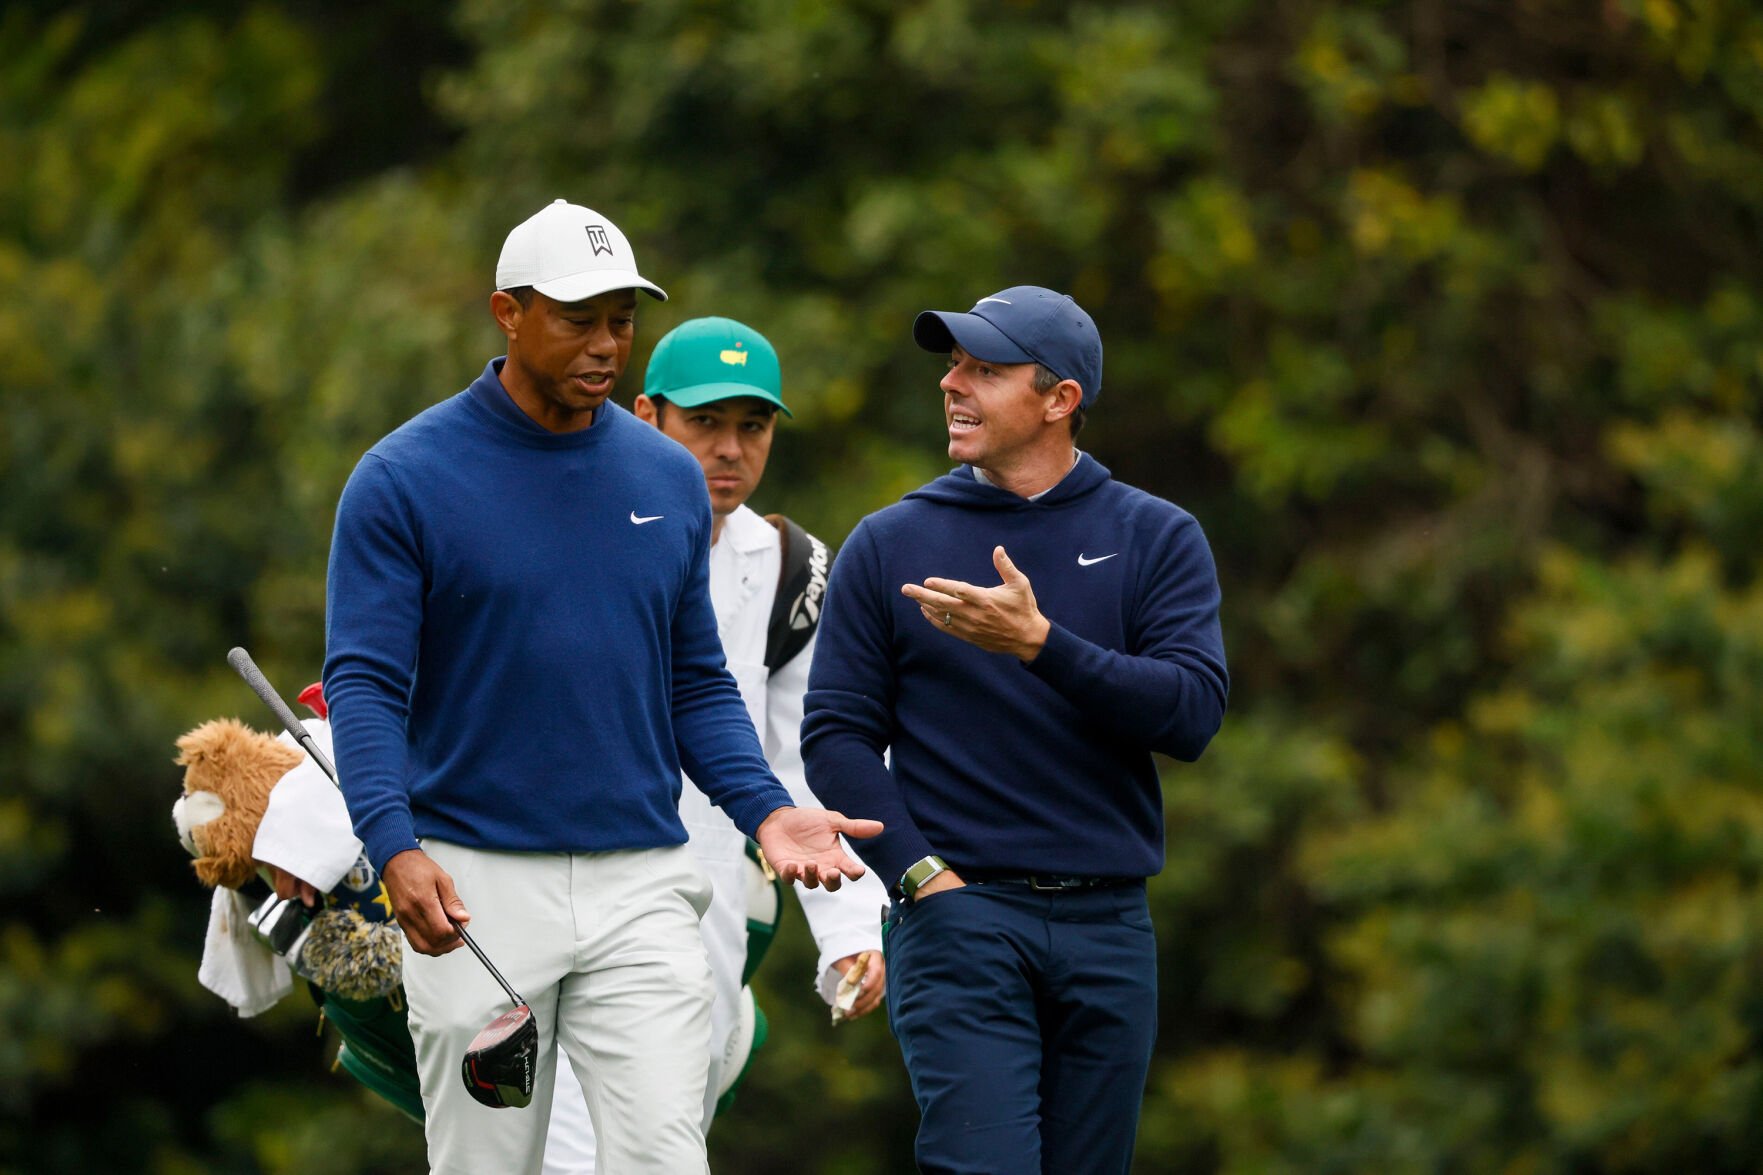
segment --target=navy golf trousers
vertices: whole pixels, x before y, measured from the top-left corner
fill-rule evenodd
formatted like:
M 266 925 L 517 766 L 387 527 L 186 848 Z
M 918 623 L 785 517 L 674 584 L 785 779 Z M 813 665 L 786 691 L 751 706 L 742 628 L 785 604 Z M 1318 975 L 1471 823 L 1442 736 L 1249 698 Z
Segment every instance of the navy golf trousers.
M 931 1175 L 1111 1175 L 1128 1172 L 1156 1028 L 1156 942 L 1142 884 L 1052 893 L 1006 882 L 988 882 L 935 893 L 916 903 L 894 903 L 886 939 L 888 1011 L 922 1116 L 915 1151 L 920 1170 Z

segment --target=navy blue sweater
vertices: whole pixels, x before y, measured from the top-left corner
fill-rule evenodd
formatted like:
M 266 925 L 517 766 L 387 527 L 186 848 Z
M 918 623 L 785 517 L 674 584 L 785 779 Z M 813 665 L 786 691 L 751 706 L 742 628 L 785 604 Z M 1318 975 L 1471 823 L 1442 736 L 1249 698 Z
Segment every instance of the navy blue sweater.
M 927 853 L 941 854 L 955 869 L 1070 875 L 1144 877 L 1160 871 L 1163 859 L 1162 801 L 1153 750 L 1190 762 L 1199 756 L 1222 721 L 1229 687 L 1218 617 L 1220 595 L 1212 556 L 1194 517 L 1163 500 L 1114 480 L 1087 454 L 1060 483 L 1035 502 L 978 481 L 965 466 L 861 521 L 844 546 L 831 574 L 805 706 L 803 746 L 809 784 L 827 807 L 886 823 L 883 835 L 853 845 L 888 885 Z M 1033 662 L 981 650 L 927 622 L 900 586 L 935 576 L 993 587 L 1000 581 L 991 554 L 1001 544 L 1028 579 L 1052 632 Z
M 339 505 L 329 570 L 325 686 L 341 780 L 355 829 L 376 869 L 424 836 L 496 851 L 599 851 L 685 843 L 677 806 L 682 767 L 748 833 L 790 797 L 770 772 L 723 653 L 708 593 L 707 568 L 711 515 L 702 471 L 686 450 L 609 402 L 589 429 L 556 435 L 525 416 L 500 385 L 498 359 L 466 390 L 420 414 L 369 449 L 348 481 Z

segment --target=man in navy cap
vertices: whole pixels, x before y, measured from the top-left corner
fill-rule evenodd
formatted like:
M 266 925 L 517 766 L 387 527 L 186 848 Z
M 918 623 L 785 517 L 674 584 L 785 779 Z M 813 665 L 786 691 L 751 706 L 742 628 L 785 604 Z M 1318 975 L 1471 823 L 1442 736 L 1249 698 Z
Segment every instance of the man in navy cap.
M 803 746 L 810 786 L 828 806 L 882 820 L 887 830 L 857 850 L 893 890 L 887 936 L 889 1012 L 922 1113 L 916 1153 L 922 1171 L 1128 1171 L 1156 1026 L 1156 949 L 1144 885 L 1163 861 L 1162 803 L 1154 752 L 1192 762 L 1221 724 L 1228 690 L 1214 562 L 1197 521 L 1177 506 L 1119 482 L 1073 442 L 1101 387 L 1102 347 L 1092 318 L 1067 295 L 1026 285 L 981 298 L 969 312 L 923 312 L 913 326 L 916 343 L 949 358 L 941 386 L 953 471 L 858 524 L 832 573 L 805 708 Z

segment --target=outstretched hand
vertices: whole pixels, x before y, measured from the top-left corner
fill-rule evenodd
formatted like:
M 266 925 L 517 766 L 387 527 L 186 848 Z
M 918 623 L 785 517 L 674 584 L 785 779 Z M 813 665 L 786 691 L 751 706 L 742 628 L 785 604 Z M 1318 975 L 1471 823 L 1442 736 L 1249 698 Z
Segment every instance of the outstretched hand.
M 925 580 L 923 585 L 903 584 L 902 593 L 919 604 L 923 616 L 937 628 L 987 651 L 1012 654 L 1025 662 L 1032 661 L 1044 646 L 1051 624 L 1040 611 L 1029 580 L 1012 562 L 1002 545 L 995 547 L 992 559 L 1002 581 L 997 587 L 986 588 L 963 582 L 933 577 Z
M 453 923 L 464 924 L 470 922 L 470 914 L 456 892 L 450 875 L 422 851 L 414 849 L 398 853 L 387 861 L 382 876 L 398 922 L 412 948 L 425 955 L 438 956 L 457 949 L 464 941 Z
M 845 852 L 839 838 L 840 834 L 860 839 L 875 836 L 884 829 L 880 821 L 865 819 L 850 819 L 839 813 L 817 808 L 780 807 L 767 816 L 754 836 L 772 868 L 787 884 L 799 882 L 806 888 L 824 887 L 830 891 L 837 890 L 845 877 L 856 879 L 864 875 L 865 868 Z

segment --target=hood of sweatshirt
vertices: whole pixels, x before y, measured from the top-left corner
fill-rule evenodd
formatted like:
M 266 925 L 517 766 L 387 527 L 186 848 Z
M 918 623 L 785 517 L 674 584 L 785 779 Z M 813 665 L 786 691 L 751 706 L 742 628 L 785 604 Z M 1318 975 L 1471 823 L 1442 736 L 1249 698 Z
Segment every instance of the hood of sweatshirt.
M 1086 453 L 1080 453 L 1078 461 L 1062 480 L 1034 501 L 1008 490 L 977 480 L 970 465 L 962 465 L 924 486 L 905 495 L 904 501 L 921 500 L 970 509 L 1006 511 L 1055 509 L 1085 498 L 1110 480 L 1110 470 Z

